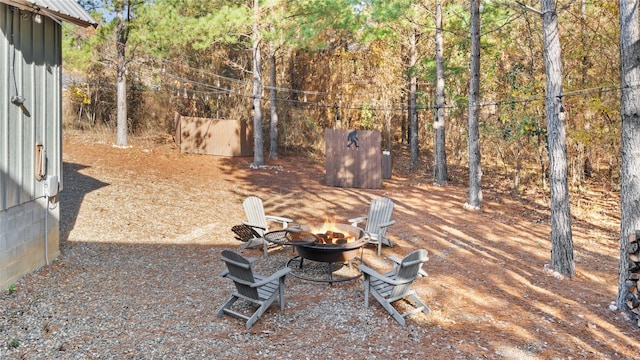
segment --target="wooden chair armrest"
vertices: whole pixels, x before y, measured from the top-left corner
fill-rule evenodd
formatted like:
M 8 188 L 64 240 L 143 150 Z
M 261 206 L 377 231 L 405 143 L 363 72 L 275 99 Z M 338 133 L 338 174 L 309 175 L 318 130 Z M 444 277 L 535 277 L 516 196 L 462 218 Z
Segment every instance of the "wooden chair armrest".
M 277 216 L 267 215 L 266 214 L 265 218 L 270 221 L 274 221 L 277 222 L 282 223 L 284 228 L 286 228 L 288 223 L 292 223 L 294 220 L 289 218 Z
M 353 226 L 357 226 L 357 224 L 361 222 L 366 221 L 368 217 L 366 216 L 361 216 L 352 219 L 346 220 Z
M 375 270 L 365 265 L 362 264 L 358 266 L 358 269 L 364 274 L 382 281 L 384 282 L 395 286 L 404 284 L 410 281 L 398 281 L 382 274 L 381 274 Z
M 396 264 L 399 265 L 402 261 L 402 259 L 394 255 L 391 255 L 387 257 L 387 258 L 392 261 Z
M 288 266 L 284 268 L 279 270 L 268 277 L 264 278 L 257 282 L 252 284 L 251 287 L 259 287 L 282 277 L 283 277 L 288 274 L 291 270 Z
M 364 274 L 365 274 L 376 277 L 381 275 L 380 273 L 364 264 L 360 264 L 359 266 L 358 264 L 358 269 Z
M 384 228 L 392 225 L 396 223 L 395 219 L 385 223 L 380 224 L 379 226 L 380 228 Z
M 246 221 L 242 221 L 243 224 L 252 228 L 256 228 L 265 231 L 267 230 L 266 227 L 254 224 L 252 224 Z

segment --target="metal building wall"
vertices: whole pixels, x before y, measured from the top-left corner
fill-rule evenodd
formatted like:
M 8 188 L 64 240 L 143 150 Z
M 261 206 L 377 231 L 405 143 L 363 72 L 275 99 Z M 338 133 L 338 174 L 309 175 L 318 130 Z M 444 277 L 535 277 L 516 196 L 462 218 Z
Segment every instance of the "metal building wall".
M 55 198 L 50 200 L 44 197 L 44 181 L 36 180 L 36 144 L 41 143 L 46 154 L 45 175 L 56 175 L 61 179 L 61 43 L 62 33 L 61 24 L 45 16 L 41 16 L 41 22 L 37 22 L 31 12 L 14 8 L 0 2 L 0 288 L 5 288 L 23 275 L 40 267 L 59 255 L 59 223 L 60 209 Z M 22 103 L 11 103 L 17 95 L 25 99 Z
M 61 179 L 61 44 L 62 34 L 61 25 L 48 17 L 43 16 L 41 24 L 36 22 L 32 13 L 0 3 L 0 211 L 29 202 L 44 196 L 44 183 L 35 179 L 36 167 L 36 143 L 42 143 L 47 156 L 46 175 L 56 175 Z M 12 103 L 11 99 L 16 96 L 24 96 L 24 103 L 20 106 Z

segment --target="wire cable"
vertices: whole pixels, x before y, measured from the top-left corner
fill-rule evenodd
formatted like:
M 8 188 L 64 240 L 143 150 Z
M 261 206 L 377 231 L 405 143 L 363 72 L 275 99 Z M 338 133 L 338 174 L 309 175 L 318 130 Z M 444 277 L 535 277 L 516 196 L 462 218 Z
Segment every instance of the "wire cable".
M 11 7 L 11 33 L 10 38 L 11 36 L 12 56 L 13 56 L 11 70 L 12 68 L 12 74 L 14 85 L 15 94 L 11 98 L 11 102 L 16 105 L 22 105 L 24 102 L 24 98 L 19 95 L 17 84 L 15 64 L 16 60 L 16 50 L 15 41 L 14 36 L 15 38 L 14 22 L 16 7 Z

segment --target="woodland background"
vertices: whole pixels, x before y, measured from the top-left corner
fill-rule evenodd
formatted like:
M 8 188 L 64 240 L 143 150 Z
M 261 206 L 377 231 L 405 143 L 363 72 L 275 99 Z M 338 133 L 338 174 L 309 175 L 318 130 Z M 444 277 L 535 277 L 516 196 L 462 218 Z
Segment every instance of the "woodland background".
M 408 93 L 410 76 L 417 76 L 417 105 L 420 160 L 414 171 L 433 172 L 435 132 L 435 48 L 434 1 L 365 1 L 333 0 L 295 2 L 273 0 L 260 2 L 259 27 L 261 38 L 263 84 L 261 106 L 265 110 L 277 106 L 278 149 L 281 154 L 300 153 L 322 157 L 324 128 L 379 129 L 383 135 L 383 147 L 399 155 L 407 150 L 410 131 Z M 162 0 L 130 2 L 83 2 L 102 23 L 96 30 L 65 26 L 65 127 L 116 132 L 117 39 L 123 35 L 111 10 L 118 6 L 125 10 L 128 131 L 132 135 L 171 134 L 175 111 L 183 115 L 228 119 L 249 119 L 253 118 L 252 71 L 252 2 Z M 481 17 L 480 142 L 484 177 L 508 179 L 508 187 L 516 193 L 546 186 L 548 164 L 544 94 L 545 79 L 541 16 L 527 9 L 538 7 L 537 1 L 481 1 Z M 620 152 L 619 24 L 617 2 L 592 0 L 558 2 L 557 7 L 561 37 L 570 189 L 578 192 L 594 181 L 619 190 Z M 446 149 L 448 166 L 467 166 L 467 124 L 469 73 L 469 1 L 442 0 L 445 72 Z M 408 49 L 412 33 L 416 34 L 418 59 L 412 67 Z M 270 112 L 263 111 L 263 134 L 269 133 Z M 270 90 L 276 90 L 275 103 L 269 101 Z M 277 80 L 275 86 L 268 84 L 270 74 Z

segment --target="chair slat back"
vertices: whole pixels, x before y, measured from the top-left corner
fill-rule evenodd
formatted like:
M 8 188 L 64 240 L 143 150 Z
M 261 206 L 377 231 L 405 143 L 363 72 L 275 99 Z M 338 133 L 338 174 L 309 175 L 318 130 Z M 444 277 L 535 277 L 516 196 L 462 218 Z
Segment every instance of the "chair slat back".
M 249 224 L 261 226 L 267 229 L 268 226 L 262 200 L 255 196 L 248 196 L 243 202 L 243 208 Z M 259 229 L 255 229 L 262 237 L 266 231 L 263 231 Z
M 225 263 L 229 272 L 227 276 L 229 278 L 233 281 L 238 293 L 253 299 L 259 299 L 259 297 L 257 289 L 250 286 L 253 283 L 255 283 L 255 279 L 250 261 L 235 251 L 229 250 L 222 250 L 222 259 Z
M 392 290 L 392 296 L 396 296 L 401 295 L 409 291 L 413 283 L 417 277 L 421 268 L 422 264 L 428 261 L 428 252 L 424 249 L 419 249 L 410 253 L 403 258 L 396 270 L 395 280 L 405 282 L 404 284 L 398 285 Z
M 366 226 L 364 230 L 369 233 L 375 233 L 382 237 L 386 235 L 387 227 L 380 229 L 379 225 L 390 221 L 392 213 L 394 208 L 394 204 L 392 200 L 386 197 L 381 197 L 372 200 L 367 218 Z

